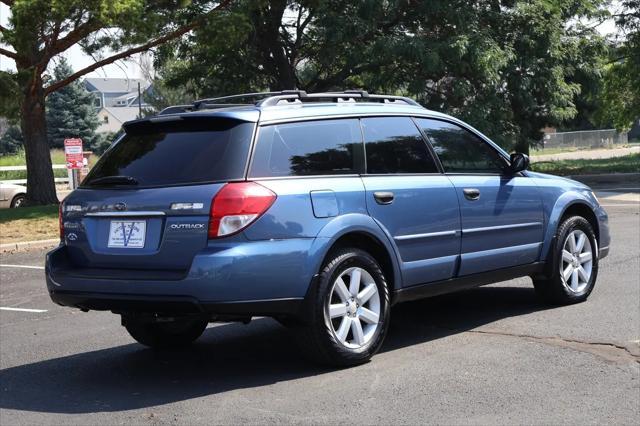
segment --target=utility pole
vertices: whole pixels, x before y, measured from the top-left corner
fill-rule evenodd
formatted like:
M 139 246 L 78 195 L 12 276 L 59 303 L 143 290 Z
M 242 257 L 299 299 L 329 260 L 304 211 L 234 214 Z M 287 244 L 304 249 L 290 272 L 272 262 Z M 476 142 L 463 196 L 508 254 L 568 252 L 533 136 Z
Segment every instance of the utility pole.
M 142 118 L 141 99 L 141 86 L 139 81 L 137 85 L 138 89 L 138 103 L 139 111 L 138 118 Z

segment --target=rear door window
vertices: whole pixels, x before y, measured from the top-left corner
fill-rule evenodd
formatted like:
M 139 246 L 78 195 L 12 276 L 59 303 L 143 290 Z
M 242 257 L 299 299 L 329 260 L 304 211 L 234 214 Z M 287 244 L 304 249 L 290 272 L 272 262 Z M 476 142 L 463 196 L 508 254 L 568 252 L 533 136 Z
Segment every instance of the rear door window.
M 104 186 L 105 178 L 112 176 L 122 176 L 131 177 L 140 186 L 160 186 L 212 182 L 239 179 L 243 178 L 253 130 L 255 124 L 226 119 L 185 119 L 178 122 L 134 124 L 127 128 L 127 132 L 124 137 L 105 153 L 84 181 L 82 186 Z
M 357 119 L 342 119 L 338 120 L 323 120 L 271 125 L 260 128 L 258 140 L 254 152 L 250 174 L 253 178 L 264 177 L 357 174 L 363 169 L 364 155 L 360 128 Z
M 410 117 L 376 117 L 362 119 L 362 124 L 365 142 L 367 166 L 367 173 L 371 174 L 438 173 L 437 167 L 421 134 Z

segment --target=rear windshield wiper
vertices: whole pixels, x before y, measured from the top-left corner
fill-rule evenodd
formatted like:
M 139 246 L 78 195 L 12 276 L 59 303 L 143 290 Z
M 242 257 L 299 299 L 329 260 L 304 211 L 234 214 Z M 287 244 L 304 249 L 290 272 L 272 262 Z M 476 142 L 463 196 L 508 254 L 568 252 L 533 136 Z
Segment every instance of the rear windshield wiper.
M 96 185 L 107 185 L 111 184 L 118 185 L 137 185 L 138 181 L 134 178 L 130 176 L 116 175 L 108 176 L 100 177 L 92 180 L 87 184 L 91 186 Z

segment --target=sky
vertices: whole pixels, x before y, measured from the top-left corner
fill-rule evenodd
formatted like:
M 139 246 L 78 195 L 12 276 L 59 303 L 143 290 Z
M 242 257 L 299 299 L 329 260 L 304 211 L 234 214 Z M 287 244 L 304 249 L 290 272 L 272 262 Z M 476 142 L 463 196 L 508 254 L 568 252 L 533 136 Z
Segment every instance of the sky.
M 86 75 L 86 77 L 100 77 L 123 78 L 142 78 L 142 72 L 137 64 L 140 60 L 140 55 L 135 55 L 132 60 L 122 61 L 117 61 L 116 63 L 108 65 Z M 81 49 L 78 45 L 74 45 L 63 54 L 70 63 L 74 70 L 79 70 L 95 62 L 91 57 L 83 53 Z M 0 70 L 15 70 L 15 64 L 13 60 L 1 55 L 0 56 Z M 0 25 L 6 26 L 9 15 L 9 7 L 0 2 Z
M 143 74 L 138 64 L 141 59 L 140 55 L 136 55 L 128 60 L 122 60 L 98 69 L 86 75 L 86 77 L 134 78 L 144 78 Z M 94 63 L 94 59 L 83 53 L 79 46 L 75 45 L 68 50 L 63 54 L 70 63 L 74 70 L 79 70 Z M 615 23 L 611 19 L 598 26 L 599 32 L 604 35 L 611 35 L 616 32 Z M 6 27 L 10 11 L 9 7 L 0 2 L 0 24 Z M 0 55 L 0 70 L 15 70 L 15 64 L 13 60 Z M 619 7 L 619 0 L 612 2 L 610 9 L 613 14 Z

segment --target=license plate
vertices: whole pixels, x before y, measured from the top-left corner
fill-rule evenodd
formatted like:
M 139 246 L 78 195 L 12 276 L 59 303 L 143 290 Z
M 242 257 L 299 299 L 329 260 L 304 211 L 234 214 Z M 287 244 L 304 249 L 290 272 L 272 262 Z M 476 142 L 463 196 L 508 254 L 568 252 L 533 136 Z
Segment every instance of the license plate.
M 146 221 L 129 221 L 113 220 L 110 224 L 110 229 L 108 243 L 108 247 L 113 248 L 144 248 L 146 231 Z

